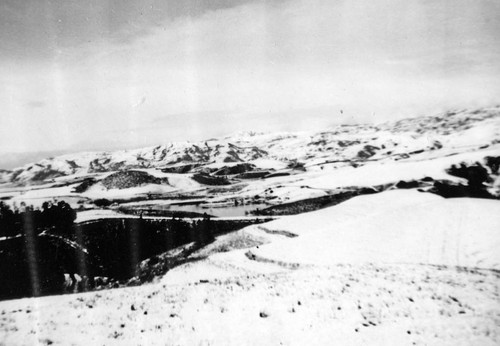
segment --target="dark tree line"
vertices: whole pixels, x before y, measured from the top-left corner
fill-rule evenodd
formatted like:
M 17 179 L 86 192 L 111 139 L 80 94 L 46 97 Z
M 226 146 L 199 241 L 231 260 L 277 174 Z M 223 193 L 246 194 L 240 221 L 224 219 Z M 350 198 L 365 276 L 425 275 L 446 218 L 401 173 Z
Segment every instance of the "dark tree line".
M 446 198 L 461 197 L 468 197 L 494 199 L 499 197 L 489 192 L 487 188 L 487 184 L 492 182 L 495 180 L 499 170 L 500 162 L 500 157 L 493 157 L 489 156 L 484 158 L 484 165 L 479 162 L 472 164 L 461 163 L 458 165 L 453 165 L 445 171 L 449 174 L 467 180 L 467 185 L 436 181 L 432 190 L 431 191 Z
M 64 241 L 74 236 L 74 229 L 73 224 L 76 217 L 76 213 L 67 202 L 61 201 L 59 202 L 44 202 L 40 208 L 35 208 L 22 204 L 20 208 L 11 208 L 6 204 L 0 201 L 0 237 L 8 237 L 0 242 L 0 299 L 5 299 L 26 296 L 36 296 L 61 292 L 64 281 L 64 273 L 77 273 L 78 264 L 87 261 L 86 254 L 77 247 L 71 247 Z
M 124 282 L 138 275 L 138 265 L 142 261 L 193 241 L 199 247 L 214 241 L 214 236 L 235 230 L 256 222 L 258 220 L 213 220 L 207 215 L 200 219 L 190 220 L 175 217 L 160 220 L 137 218 L 113 219 L 98 220 L 74 225 L 76 214 L 66 202 L 53 203 L 47 202 L 39 209 L 22 206 L 21 210 L 11 208 L 4 203 L 0 203 L 0 236 L 8 236 L 0 241 L 0 300 L 21 297 L 63 293 L 68 274 L 73 281 L 76 274 L 87 280 L 82 289 L 92 289 L 101 285 L 94 279 L 105 277 L 111 282 Z
M 51 230 L 52 232 L 64 235 L 70 235 L 72 232 L 73 223 L 76 218 L 76 211 L 72 209 L 69 204 L 63 201 L 55 202 L 44 202 L 40 209 L 29 206 L 22 206 L 22 209 L 15 208 L 13 211 L 10 206 L 0 201 L 0 237 L 10 237 L 18 235 L 24 235 L 28 233 L 33 234 L 38 234 L 46 230 Z
M 452 165 L 450 169 L 446 171 L 451 175 L 459 177 L 466 179 L 470 188 L 476 190 L 480 190 L 484 188 L 484 184 L 490 180 L 489 175 L 487 169 L 478 162 L 474 164 L 469 166 L 462 162 L 458 167 L 456 165 Z

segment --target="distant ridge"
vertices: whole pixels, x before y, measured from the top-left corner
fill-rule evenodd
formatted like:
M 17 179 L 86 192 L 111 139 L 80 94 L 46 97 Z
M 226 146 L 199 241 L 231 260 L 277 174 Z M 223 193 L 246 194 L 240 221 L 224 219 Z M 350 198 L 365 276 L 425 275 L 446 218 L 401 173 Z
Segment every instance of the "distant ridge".
M 178 166 L 191 166 L 193 172 L 203 171 L 204 166 L 215 164 L 235 164 L 246 163 L 261 159 L 272 159 L 288 164 L 295 162 L 306 162 L 310 164 L 321 161 L 355 162 L 359 166 L 365 161 L 386 159 L 397 160 L 406 159 L 413 155 L 428 151 L 449 150 L 466 146 L 473 148 L 484 147 L 500 142 L 500 107 L 493 107 L 470 110 L 449 111 L 435 116 L 411 118 L 376 125 L 364 124 L 345 126 L 339 125 L 320 132 L 262 133 L 250 131 L 241 132 L 227 137 L 197 142 L 177 142 L 137 149 L 108 152 L 87 152 L 63 155 L 34 162 L 12 170 L 0 172 L 0 182 L 27 183 L 48 180 L 61 176 L 148 168 L 167 169 Z

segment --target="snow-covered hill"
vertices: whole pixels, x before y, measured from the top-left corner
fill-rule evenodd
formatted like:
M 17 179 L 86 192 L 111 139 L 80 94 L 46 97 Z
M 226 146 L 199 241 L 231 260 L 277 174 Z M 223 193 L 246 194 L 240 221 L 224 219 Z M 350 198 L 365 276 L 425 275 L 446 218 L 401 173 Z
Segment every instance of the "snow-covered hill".
M 203 167 L 216 168 L 243 162 L 255 163 L 257 169 L 281 168 L 299 163 L 307 168 L 316 168 L 332 164 L 336 166 L 350 164 L 362 165 L 367 162 L 375 160 L 399 160 L 418 157 L 422 152 L 432 152 L 436 155 L 451 154 L 498 144 L 500 140 L 500 107 L 449 112 L 435 116 L 413 118 L 377 125 L 363 125 L 339 126 L 316 133 L 305 132 L 297 133 L 276 133 L 270 134 L 249 132 L 223 138 L 193 143 L 188 142 L 174 143 L 139 149 L 113 152 L 90 152 L 64 155 L 46 159 L 18 168 L 7 174 L 3 172 L 0 176 L 3 182 L 14 182 L 27 183 L 53 179 L 60 176 L 83 175 L 129 169 L 147 168 L 180 169 L 183 173 L 203 170 Z
M 152 284 L 131 288 L 0 302 L 0 344 L 12 345 L 45 344 L 176 344 L 245 345 L 268 344 L 301 345 L 311 343 L 321 345 L 497 345 L 500 341 L 499 271 L 500 223 L 500 126 L 500 107 L 468 111 L 462 111 L 377 125 L 340 126 L 317 133 L 258 134 L 250 132 L 199 143 L 174 143 L 155 147 L 109 153 L 83 153 L 54 157 L 1 174 L 0 199 L 12 205 L 28 204 L 37 205 L 51 198 L 63 199 L 79 210 L 78 222 L 124 215 L 117 212 L 171 208 L 200 213 L 225 209 L 244 215 L 249 208 L 265 208 L 260 213 L 279 210 L 274 215 L 299 213 L 218 237 L 215 241 L 191 254 L 186 263 L 171 270 Z M 112 204 L 108 209 L 100 209 L 98 202 Z
M 282 219 L 219 237 L 213 244 L 192 255 L 193 261 L 175 268 L 154 284 L 138 287 L 57 297 L 48 297 L 0 302 L 0 342 L 10 345 L 51 344 L 104 344 L 108 345 L 165 344 L 249 345 L 266 344 L 301 345 L 308 343 L 319 345 L 496 345 L 500 342 L 499 306 L 498 302 L 500 258 L 496 250 L 500 245 L 500 205 L 497 201 L 469 199 L 447 199 L 415 191 L 391 191 L 373 195 L 357 197 L 345 203 L 318 211 Z
M 463 110 L 422 118 L 412 118 L 384 124 L 340 126 L 314 133 L 264 133 L 246 132 L 223 138 L 196 143 L 174 143 L 141 149 L 112 152 L 77 153 L 50 158 L 10 171 L 0 171 L 0 198 L 13 206 L 23 203 L 37 207 L 48 199 L 64 200 L 74 208 L 85 210 L 96 208 L 95 200 L 107 199 L 109 204 L 123 205 L 134 210 L 156 208 L 161 204 L 167 207 L 181 201 L 193 201 L 198 207 L 185 207 L 191 212 L 203 213 L 210 207 L 213 215 L 224 216 L 221 207 L 235 206 L 234 210 L 227 214 L 243 216 L 245 212 L 317 198 L 325 198 L 305 206 L 293 205 L 278 214 L 294 211 L 314 210 L 326 203 L 330 197 L 349 191 L 355 195 L 361 187 L 381 192 L 398 183 L 429 189 L 436 184 L 445 184 L 434 188 L 440 195 L 455 196 L 500 196 L 500 107 L 475 110 Z M 485 174 L 489 176 L 482 179 L 484 190 L 472 192 L 466 187 L 467 181 Z M 127 183 L 109 184 L 117 177 L 127 177 Z M 470 168 L 451 169 L 462 165 Z M 456 185 L 449 190 L 448 184 Z
M 251 251 L 255 256 L 278 261 L 315 264 L 360 263 L 372 262 L 428 264 L 500 269 L 500 202 L 495 200 L 464 198 L 447 199 L 431 194 L 420 193 L 414 190 L 395 190 L 374 195 L 370 195 L 354 198 L 333 208 L 329 208 L 310 213 L 294 216 L 269 223 L 264 227 L 270 231 L 284 231 L 301 236 L 287 240 L 286 244 L 278 242 Z

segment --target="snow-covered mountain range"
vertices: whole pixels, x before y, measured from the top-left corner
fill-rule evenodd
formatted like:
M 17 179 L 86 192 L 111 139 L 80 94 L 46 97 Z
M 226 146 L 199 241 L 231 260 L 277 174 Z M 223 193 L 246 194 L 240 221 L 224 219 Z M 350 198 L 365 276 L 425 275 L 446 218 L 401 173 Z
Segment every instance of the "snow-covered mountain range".
M 240 216 L 255 210 L 316 198 L 321 198 L 304 208 L 289 204 L 285 213 L 312 210 L 332 202 L 332 198 L 337 202 L 353 196 L 361 188 L 368 188 L 372 191 L 382 191 L 396 184 L 438 190 L 439 194 L 449 196 L 500 196 L 500 174 L 498 169 L 500 158 L 500 106 L 489 108 L 454 111 L 433 116 L 412 118 L 375 125 L 341 125 L 319 132 L 279 133 L 263 133 L 245 132 L 218 139 L 211 139 L 198 143 L 182 142 L 138 149 L 112 152 L 84 152 L 48 158 L 10 171 L 0 171 L 0 198 L 13 206 L 23 203 L 37 207 L 47 200 L 55 198 L 64 200 L 81 211 L 102 207 L 94 201 L 105 199 L 109 204 L 114 203 L 135 209 L 165 209 L 177 204 L 191 201 L 200 207 L 183 207 L 185 211 Z M 480 180 L 472 193 L 466 186 L 471 179 Z M 232 206 L 235 214 L 227 214 L 228 206 Z M 446 185 L 451 183 L 455 185 L 451 191 Z M 338 193 L 353 192 L 347 197 Z M 272 214 L 277 215 L 284 212 L 273 210 Z M 224 207 L 212 210 L 205 210 L 213 207 Z
M 109 152 L 89 152 L 64 155 L 46 159 L 9 171 L 0 172 L 1 182 L 31 183 L 61 176 L 89 174 L 121 170 L 150 168 L 178 170 L 182 173 L 200 171 L 204 168 L 218 168 L 244 162 L 252 163 L 261 169 L 293 167 L 294 163 L 301 162 L 307 169 L 333 163 L 340 165 L 344 163 L 362 165 L 368 161 L 381 160 L 404 160 L 425 152 L 431 152 L 451 154 L 492 146 L 500 142 L 500 107 L 474 110 L 465 110 L 449 112 L 434 116 L 414 118 L 376 125 L 361 125 L 339 126 L 320 132 L 282 133 L 269 134 L 248 132 L 218 139 L 212 139 L 196 143 L 186 142 L 173 143 L 132 150 Z

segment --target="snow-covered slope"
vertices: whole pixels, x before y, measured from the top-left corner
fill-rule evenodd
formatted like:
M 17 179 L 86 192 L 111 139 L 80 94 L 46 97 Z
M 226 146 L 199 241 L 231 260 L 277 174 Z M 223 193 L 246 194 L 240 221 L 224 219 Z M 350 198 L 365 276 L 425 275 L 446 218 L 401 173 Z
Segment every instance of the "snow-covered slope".
M 132 200 L 161 201 L 175 199 L 204 199 L 204 203 L 223 205 L 255 205 L 260 208 L 333 195 L 342 191 L 366 187 L 384 190 L 399 182 L 418 181 L 431 188 L 434 181 L 467 185 L 467 179 L 450 173 L 450 168 L 465 163 L 468 167 L 480 163 L 489 175 L 484 187 L 490 196 L 500 196 L 500 173 L 497 166 L 500 161 L 500 107 L 474 110 L 464 110 L 376 125 L 337 126 L 321 132 L 279 133 L 239 133 L 232 136 L 195 143 L 184 142 L 126 151 L 70 154 L 47 159 L 14 170 L 0 172 L 0 197 L 12 206 L 24 203 L 36 207 L 48 199 L 66 200 L 74 208 L 86 209 L 95 208 L 94 200 L 104 198 L 120 204 Z M 122 184 L 117 188 L 107 183 L 114 175 L 135 176 L 132 184 Z M 487 157 L 497 161 L 493 166 L 486 163 Z M 459 195 L 474 195 L 460 190 Z
M 465 110 L 445 113 L 435 116 L 414 118 L 378 125 L 366 125 L 336 126 L 323 132 L 277 133 L 270 134 L 249 132 L 223 138 L 204 141 L 198 143 L 180 142 L 139 149 L 113 152 L 90 152 L 64 155 L 39 161 L 0 175 L 1 180 L 26 183 L 71 175 L 85 175 L 93 173 L 142 168 L 164 168 L 177 169 L 184 166 L 184 172 L 198 170 L 205 166 L 213 168 L 244 162 L 255 164 L 257 169 L 278 169 L 301 162 L 306 168 L 319 167 L 326 164 L 340 166 L 353 164 L 360 165 L 373 160 L 402 160 L 416 157 L 423 152 L 437 152 L 442 156 L 493 145 L 500 142 L 500 107 L 469 111 Z
M 264 226 L 271 231 L 284 231 L 301 236 L 270 244 L 251 251 L 257 256 L 284 262 L 321 264 L 352 263 L 366 263 L 371 262 L 429 264 L 500 269 L 500 202 L 495 200 L 473 199 L 466 198 L 448 199 L 412 190 L 396 190 L 373 195 L 357 197 L 337 206 L 272 222 Z
M 193 261 L 171 270 L 161 281 L 147 286 L 59 297 L 49 297 L 0 302 L 0 342 L 11 344 L 174 344 L 246 345 L 269 344 L 300 345 L 311 343 L 318 345 L 496 345 L 500 340 L 498 293 L 500 283 L 498 272 L 500 260 L 497 250 L 500 245 L 500 202 L 492 200 L 446 199 L 413 191 L 390 191 L 374 195 L 357 197 L 337 206 L 276 221 L 219 237 L 211 246 L 193 254 Z

